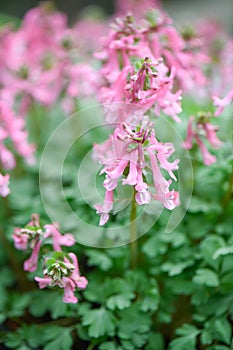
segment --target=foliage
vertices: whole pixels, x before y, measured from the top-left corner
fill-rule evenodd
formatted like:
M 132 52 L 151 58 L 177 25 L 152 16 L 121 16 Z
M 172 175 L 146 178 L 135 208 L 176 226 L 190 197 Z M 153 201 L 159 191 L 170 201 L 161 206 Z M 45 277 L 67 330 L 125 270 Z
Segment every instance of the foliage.
M 190 151 L 194 175 L 194 186 L 191 201 L 183 219 L 171 233 L 166 232 L 170 213 L 165 209 L 148 231 L 137 240 L 137 262 L 132 269 L 131 253 L 128 245 L 118 244 L 115 235 L 106 234 L 103 239 L 108 248 L 97 248 L 77 243 L 71 250 L 79 257 L 80 268 L 89 281 L 87 288 L 82 293 L 76 292 L 79 300 L 78 304 L 67 304 L 62 302 L 63 291 L 59 288 L 38 289 L 33 273 L 27 275 L 23 270 L 23 261 L 29 252 L 17 252 L 13 246 L 12 234 L 15 226 L 25 227 L 32 213 L 40 213 L 42 224 L 50 221 L 39 191 L 40 162 L 44 146 L 38 147 L 35 165 L 29 166 L 19 160 L 16 169 L 11 174 L 11 196 L 4 198 L 0 197 L 1 213 L 0 276 L 0 343 L 3 349 L 31 350 L 40 349 L 48 350 L 91 349 L 110 350 L 233 350 L 232 328 L 233 320 L 233 242 L 232 227 L 233 205 L 231 200 L 232 188 L 232 163 L 230 139 L 231 112 L 230 107 L 217 121 L 223 146 L 219 151 L 214 153 L 218 158 L 217 162 L 206 167 L 203 163 L 196 148 Z M 72 148 L 64 163 L 62 178 L 65 200 L 73 210 L 78 212 L 84 221 L 91 222 L 97 227 L 97 220 L 94 212 L 78 192 L 76 175 L 82 161 L 92 146 L 93 140 L 103 141 L 105 131 L 97 128 L 92 131 L 91 139 L 82 137 Z M 29 135 L 33 135 L 33 120 L 38 127 L 38 144 L 45 145 L 46 141 L 60 121 L 62 110 L 55 106 L 48 110 L 35 104 L 35 109 L 29 112 Z M 202 110 L 202 104 L 187 97 L 184 102 L 184 111 L 181 117 L 187 120 L 194 110 Z M 51 187 L 48 197 L 59 215 L 64 218 L 55 187 Z M 129 211 L 128 206 L 123 212 L 114 216 L 112 225 L 126 224 Z M 56 183 L 56 175 L 52 169 L 48 168 L 51 183 Z M 60 223 L 64 231 L 70 229 L 68 220 Z M 83 126 L 73 125 L 72 133 L 79 133 Z M 184 128 L 181 124 L 176 127 L 184 139 Z M 53 255 L 46 264 L 54 264 L 56 260 Z M 181 174 L 189 171 L 181 164 Z M 79 102 L 82 107 L 87 106 L 89 102 Z M 43 262 L 39 261 L 39 268 L 43 271 Z M 187 178 L 188 185 L 192 185 L 192 178 Z M 97 189 L 101 191 L 101 184 L 96 183 Z

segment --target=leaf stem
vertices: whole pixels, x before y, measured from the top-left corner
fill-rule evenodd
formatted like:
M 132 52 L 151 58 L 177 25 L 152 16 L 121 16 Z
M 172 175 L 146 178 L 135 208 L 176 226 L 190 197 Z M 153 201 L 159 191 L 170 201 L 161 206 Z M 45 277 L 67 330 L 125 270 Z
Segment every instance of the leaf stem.
M 222 205 L 224 209 L 225 211 L 225 209 L 229 204 L 232 196 L 233 180 L 233 167 L 232 165 L 232 170 L 231 175 L 229 180 L 229 184 L 228 189 L 224 197 L 223 196 Z
M 137 253 L 138 249 L 137 244 L 137 235 L 136 218 L 137 206 L 135 198 L 135 192 L 134 192 L 132 200 L 131 212 L 130 219 L 130 250 L 131 264 L 131 268 L 134 269 L 137 265 Z
M 95 344 L 94 343 L 90 343 L 87 349 L 88 350 L 92 350 L 94 348 Z

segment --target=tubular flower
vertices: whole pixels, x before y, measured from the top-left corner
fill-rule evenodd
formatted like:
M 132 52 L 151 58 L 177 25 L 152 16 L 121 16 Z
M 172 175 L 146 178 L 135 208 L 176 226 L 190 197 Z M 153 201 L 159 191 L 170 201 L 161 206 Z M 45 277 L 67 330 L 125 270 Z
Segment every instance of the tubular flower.
M 35 279 L 39 284 L 39 288 L 43 289 L 49 286 L 57 286 L 64 289 L 64 293 L 63 300 L 66 303 L 77 303 L 78 301 L 77 297 L 74 294 L 76 288 L 85 289 L 88 283 L 87 279 L 83 276 L 80 276 L 77 257 L 74 253 L 69 253 L 67 256 L 63 253 L 61 251 L 59 256 L 55 253 L 53 258 L 47 259 L 46 263 L 47 267 L 44 271 L 44 277 L 35 277 Z
M 226 98 L 220 99 L 219 97 L 215 96 L 213 96 L 214 105 L 218 107 L 214 115 L 217 116 L 218 116 L 223 113 L 224 109 L 227 105 L 231 104 L 233 100 L 233 87 L 229 92 L 225 97 Z
M 70 246 L 74 245 L 75 241 L 73 236 L 72 235 L 68 233 L 69 234 L 62 235 L 59 230 L 58 224 L 56 223 L 52 223 L 54 224 L 49 224 L 44 226 L 45 230 L 45 234 L 44 236 L 45 238 L 52 237 L 53 247 L 54 250 L 57 251 L 61 251 L 61 246 Z
M 54 251 L 61 251 L 61 246 L 71 246 L 75 244 L 74 237 L 70 234 L 62 235 L 58 229 L 58 225 L 54 224 L 46 225 L 42 227 L 40 223 L 40 219 L 38 214 L 33 214 L 29 223 L 23 228 L 15 228 L 13 235 L 14 244 L 16 249 L 21 250 L 31 250 L 31 256 L 24 263 L 24 270 L 32 272 L 36 270 L 40 249 L 43 243 L 47 243 L 46 241 L 50 236 L 52 239 L 52 243 Z
M 23 228 L 15 228 L 13 236 L 14 244 L 16 249 L 21 250 L 26 250 L 29 248 L 33 249 L 38 242 L 42 236 L 42 228 L 40 225 L 39 219 L 39 215 L 34 213 L 31 217 L 31 221 Z
M 209 122 L 210 114 L 202 112 L 197 116 L 196 121 L 194 116 L 191 116 L 188 123 L 187 134 L 186 139 L 183 144 L 183 148 L 187 149 L 191 149 L 193 146 L 193 140 L 196 140 L 196 142 L 199 147 L 203 157 L 203 161 L 205 165 L 209 165 L 216 162 L 216 157 L 209 152 L 204 142 L 203 143 L 203 138 L 207 140 L 212 147 L 216 149 L 220 147 L 222 143 L 217 136 L 216 132 L 218 131 L 218 127 L 214 125 Z
M 8 150 L 4 143 L 6 139 L 10 139 L 13 146 L 17 153 L 25 159 L 28 163 L 32 163 L 34 160 L 33 154 L 34 150 L 34 146 L 28 143 L 27 139 L 28 137 L 27 132 L 23 129 L 25 129 L 25 122 L 23 118 L 16 115 L 10 106 L 10 100 L 9 102 L 0 99 L 0 162 L 4 169 L 13 169 L 16 165 L 15 157 L 10 150 Z
M 156 10 L 151 10 L 146 16 L 143 21 L 136 22 L 131 15 L 116 19 L 112 30 L 109 34 L 103 41 L 103 51 L 94 55 L 100 59 L 103 63 L 100 73 L 103 78 L 99 96 L 100 101 L 104 103 L 120 102 L 131 103 L 144 107 L 143 113 L 153 106 L 157 115 L 162 111 L 177 121 L 179 120 L 177 114 L 181 112 L 180 102 L 181 94 L 181 89 L 185 92 L 192 92 L 194 86 L 204 87 L 208 80 L 203 73 L 203 65 L 209 62 L 209 57 L 203 53 L 201 40 L 189 40 L 183 36 L 173 27 L 171 19 L 163 13 Z M 114 120 L 109 119 L 109 114 L 107 114 L 107 121 L 129 122 L 129 120 L 117 118 Z M 174 92 L 173 86 L 179 88 Z
M 114 200 L 113 197 L 113 192 L 120 180 L 123 185 L 133 186 L 136 192 L 135 199 L 139 205 L 147 204 L 154 198 L 162 203 L 165 208 L 171 210 L 179 205 L 179 196 L 177 192 L 168 190 L 173 180 L 166 180 L 162 173 L 162 169 L 168 172 L 169 176 L 176 181 L 176 178 L 173 172 L 178 169 L 179 159 L 172 162 L 167 161 L 174 152 L 174 146 L 170 143 L 162 143 L 157 140 L 153 129 L 153 125 L 146 117 L 140 124 L 136 125 L 121 123 L 107 141 L 100 145 L 94 145 L 94 159 L 104 166 L 100 173 L 106 175 L 103 185 L 106 190 L 104 205 L 96 205 L 97 214 L 101 214 L 100 225 L 104 225 L 109 220 L 109 213 L 112 209 Z M 153 179 L 153 184 L 149 182 L 148 175 L 151 172 Z
M 139 60 L 135 61 L 133 65 L 126 65 L 119 74 L 117 79 L 109 87 L 103 87 L 100 94 L 102 102 L 107 104 L 106 111 L 106 121 L 110 122 L 119 121 L 131 122 L 129 115 L 131 115 L 138 110 L 145 114 L 149 109 L 154 108 L 157 116 L 160 115 L 161 111 L 173 118 L 177 122 L 181 121 L 177 115 L 182 111 L 180 104 L 181 102 L 181 90 L 179 90 L 175 93 L 172 92 L 173 88 L 175 73 L 173 68 L 169 75 L 169 69 L 165 66 L 163 59 L 153 60 L 148 56 Z M 122 102 L 126 105 L 121 109 L 121 105 L 113 104 L 113 102 Z M 113 113 L 117 109 L 119 109 L 117 113 Z

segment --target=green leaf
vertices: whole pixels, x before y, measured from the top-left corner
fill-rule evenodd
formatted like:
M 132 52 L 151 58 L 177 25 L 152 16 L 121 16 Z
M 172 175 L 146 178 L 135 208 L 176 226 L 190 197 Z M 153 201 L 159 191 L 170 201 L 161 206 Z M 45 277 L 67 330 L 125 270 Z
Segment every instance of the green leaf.
M 220 318 L 222 319 L 216 319 L 214 323 L 214 327 L 218 337 L 217 339 L 227 344 L 228 345 L 230 344 L 232 335 L 232 329 L 231 324 L 224 318 Z
M 187 236 L 182 232 L 173 232 L 171 233 L 163 233 L 165 234 L 161 236 L 162 241 L 169 243 L 175 248 L 182 246 L 187 242 Z
M 171 278 L 167 279 L 166 284 L 166 288 L 168 288 L 173 294 L 180 295 L 188 295 L 192 293 L 194 288 L 192 281 L 186 279 L 184 274 Z
M 30 347 L 34 348 L 38 347 L 42 344 L 42 340 L 43 334 L 41 330 L 39 330 L 38 326 L 33 324 L 31 325 L 23 324 L 18 330 L 21 336 Z
M 233 289 L 233 271 L 231 272 L 230 272 L 226 274 L 222 277 L 220 281 L 221 283 L 220 288 L 221 288 L 220 290 L 225 293 L 230 293 Z
M 19 317 L 23 315 L 25 309 L 30 303 L 31 299 L 29 294 L 18 294 L 16 293 L 12 295 L 11 304 L 11 309 L 9 312 L 9 316 L 12 317 Z
M 197 336 L 200 332 L 201 331 L 194 326 L 188 324 L 184 324 L 181 328 L 176 329 L 176 334 L 180 336 L 179 338 L 172 340 L 172 341 L 169 345 L 169 350 L 196 350 L 196 338 Z
M 120 320 L 118 324 L 118 336 L 122 339 L 131 339 L 134 333 L 146 333 L 149 331 L 151 324 L 151 318 L 149 314 L 147 313 L 141 312 L 139 308 L 141 306 L 137 304 L 133 304 L 128 308 L 118 313 Z
M 224 256 L 221 260 L 221 271 L 222 275 L 223 275 L 229 272 L 232 272 L 233 260 L 233 255 L 228 255 Z
M 130 292 L 125 292 L 121 294 L 114 295 L 108 298 L 106 302 L 106 306 L 111 310 L 113 310 L 117 309 L 122 310 L 130 306 L 131 302 L 131 301 L 135 296 L 135 294 Z
M 149 335 L 149 339 L 148 344 L 145 349 L 146 350 L 155 350 L 155 343 L 156 345 L 156 350 L 164 350 L 165 346 L 164 340 L 162 334 L 158 333 L 150 332 Z
M 107 310 L 103 307 L 101 307 L 101 308 L 88 311 L 87 312 L 83 317 L 83 325 L 85 326 L 89 326 L 88 329 L 88 333 L 90 337 L 97 338 L 101 336 L 107 335 L 112 336 L 114 335 L 115 325 L 115 319 L 111 312 Z
M 211 235 L 206 238 L 206 239 L 202 241 L 200 248 L 202 256 L 205 262 L 210 266 L 214 267 L 214 268 L 218 267 L 219 263 L 220 262 L 216 262 L 213 258 L 214 253 L 215 255 L 216 250 L 225 246 L 225 242 L 222 237 L 220 237 L 215 235 Z
M 212 343 L 213 339 L 211 332 L 208 330 L 204 329 L 202 332 L 200 339 L 201 339 L 201 343 L 204 345 L 208 345 Z
M 88 264 L 91 266 L 98 266 L 101 270 L 106 271 L 107 271 L 112 267 L 113 263 L 111 259 L 104 253 L 100 251 L 96 250 L 90 250 L 92 251 L 88 251 L 89 261 L 88 259 Z
M 31 314 L 36 317 L 41 317 L 47 313 L 45 312 L 50 312 L 53 319 L 63 316 L 67 313 L 68 305 L 63 302 L 62 299 L 62 291 L 57 291 L 53 290 L 51 291 L 48 290 L 44 291 L 37 291 L 31 295 L 31 302 L 29 308 Z
M 63 327 L 57 326 L 51 326 L 45 330 L 44 339 L 46 341 L 48 341 L 44 347 L 44 350 L 68 350 L 72 348 L 73 340 L 69 329 Z
M 115 344 L 115 343 L 109 341 L 104 343 L 103 343 L 99 346 L 99 350 L 116 350 L 117 348 Z
M 144 298 L 141 305 L 140 310 L 145 312 L 150 311 L 156 311 L 158 308 L 160 300 L 160 296 L 159 292 L 157 288 L 152 288 L 149 292 Z
M 168 272 L 169 277 L 170 276 L 173 276 L 180 275 L 183 271 L 185 269 L 188 267 L 193 265 L 194 261 L 190 259 L 183 262 L 176 262 L 178 263 L 169 262 L 169 261 L 163 264 L 161 268 L 162 271 Z
M 20 335 L 15 332 L 14 332 L 7 334 L 7 338 L 5 342 L 3 343 L 9 348 L 16 348 L 20 346 L 22 342 Z
M 1 283 L 1 287 L 6 286 L 11 286 L 14 282 L 14 278 L 15 280 L 13 272 L 8 268 L 10 267 L 4 266 L 6 267 L 1 267 L 0 276 Z
M 214 345 L 212 346 L 207 348 L 206 350 L 233 350 L 228 347 L 223 345 L 222 345 Z
M 143 349 L 143 345 L 147 342 L 148 338 L 148 333 L 144 333 L 140 334 L 138 333 L 134 333 L 132 336 L 132 342 L 136 348 L 137 347 L 139 349 Z
M 167 250 L 167 244 L 161 240 L 159 235 L 158 233 L 156 234 L 146 241 L 142 247 L 142 250 L 147 257 L 150 258 L 154 258 L 165 253 Z
M 224 256 L 229 254 L 233 254 L 233 245 L 231 246 L 219 248 L 218 251 L 217 249 L 213 255 L 213 259 L 215 260 L 216 259 L 220 256 Z
M 122 349 L 125 350 L 137 350 L 139 349 L 135 349 L 134 343 L 133 345 L 132 342 L 123 340 L 122 342 L 121 340 Z
M 219 279 L 217 274 L 213 271 L 209 269 L 205 268 L 201 269 L 196 270 L 196 274 L 193 279 L 193 282 L 200 285 L 205 285 L 209 287 L 215 287 L 219 286 Z

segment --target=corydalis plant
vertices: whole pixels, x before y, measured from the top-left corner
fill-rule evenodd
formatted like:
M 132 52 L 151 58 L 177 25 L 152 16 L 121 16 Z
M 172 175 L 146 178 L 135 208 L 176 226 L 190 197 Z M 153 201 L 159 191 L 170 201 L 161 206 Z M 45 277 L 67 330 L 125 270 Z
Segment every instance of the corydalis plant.
M 104 62 L 100 73 L 104 78 L 103 82 L 108 86 L 118 80 L 120 74 L 126 67 L 131 66 L 135 57 L 139 60 L 148 56 L 153 63 L 162 58 L 169 72 L 175 69 L 176 75 L 176 85 L 184 91 L 189 91 L 195 86 L 204 86 L 206 82 L 206 78 L 202 71 L 204 63 L 209 62 L 209 58 L 201 51 L 199 47 L 193 46 L 190 40 L 187 42 L 172 24 L 171 19 L 163 13 L 158 11 L 150 11 L 145 18 L 141 21 L 136 22 L 132 16 L 127 16 L 116 20 L 114 25 L 107 38 L 103 42 L 103 51 L 96 56 Z
M 173 172 L 178 169 L 179 159 L 172 162 L 168 160 L 174 152 L 174 148 L 172 143 L 162 143 L 157 140 L 153 128 L 153 124 L 146 118 L 137 125 L 123 123 L 118 126 L 107 141 L 100 145 L 94 145 L 94 159 L 104 166 L 100 173 L 106 175 L 103 185 L 106 190 L 104 205 L 95 205 L 97 212 L 100 216 L 100 225 L 104 225 L 109 220 L 109 212 L 112 210 L 114 201 L 114 191 L 121 180 L 122 185 L 132 186 L 135 191 L 135 199 L 138 205 L 148 204 L 153 198 L 161 202 L 165 208 L 171 210 L 179 205 L 179 196 L 177 192 L 169 189 L 173 178 L 176 182 L 176 178 Z M 170 178 L 167 180 L 161 171 L 166 170 Z M 153 182 L 151 183 L 149 179 L 152 174 Z
M 46 254 L 48 254 L 48 246 L 52 252 L 50 257 L 45 259 L 45 263 L 46 267 L 43 272 L 45 277 L 35 277 L 35 279 L 39 284 L 40 289 L 49 286 L 53 287 L 57 286 L 64 289 L 64 294 L 63 301 L 67 303 L 77 303 L 78 299 L 75 297 L 74 293 L 77 287 L 80 289 L 85 289 L 88 282 L 86 278 L 80 275 L 77 257 L 74 253 L 67 253 L 62 251 L 62 246 L 71 246 L 75 244 L 74 237 L 70 234 L 61 234 L 57 223 L 49 224 L 42 226 L 38 214 L 33 214 L 29 223 L 23 228 L 15 228 L 13 238 L 16 249 L 25 251 L 29 250 L 32 251 L 31 256 L 24 263 L 24 270 L 27 271 L 32 272 L 36 271 L 39 257 L 43 254 L 43 245 L 46 245 Z
M 62 251 L 61 246 L 71 246 L 75 244 L 74 237 L 70 234 L 61 235 L 57 224 L 50 224 L 42 226 L 41 227 L 39 215 L 33 214 L 30 222 L 23 228 L 15 228 L 13 236 L 14 244 L 16 249 L 26 251 L 28 250 L 31 251 L 31 257 L 24 262 L 24 271 L 34 272 L 36 270 L 40 251 L 42 245 L 49 243 L 48 239 L 52 240 L 51 244 L 54 251 Z
M 76 288 L 85 289 L 88 283 L 87 279 L 83 276 L 80 276 L 78 262 L 76 255 L 73 253 L 66 254 L 62 252 L 53 252 L 53 256 L 45 260 L 46 267 L 43 272 L 45 277 L 35 277 L 35 280 L 39 283 L 39 287 L 43 289 L 48 286 L 52 287 L 57 286 L 64 289 L 64 294 L 63 301 L 66 303 L 77 303 L 78 301 L 77 297 L 74 294 Z
M 122 121 L 129 121 L 131 117 L 139 111 L 144 113 L 153 108 L 156 115 L 157 116 L 161 115 L 161 111 L 173 118 L 176 122 L 180 122 L 178 115 L 181 111 L 181 90 L 177 90 L 175 94 L 173 91 L 175 72 L 174 68 L 170 73 L 168 68 L 164 63 L 162 58 L 153 61 L 150 57 L 144 57 L 146 58 L 138 59 L 134 58 L 132 65 L 126 65 L 119 74 L 117 80 L 107 87 L 103 87 L 101 91 L 101 101 L 108 104 L 104 107 L 107 112 L 105 118 L 107 122 Z M 113 102 L 124 102 L 125 104 L 124 108 L 117 104 L 113 104 Z

